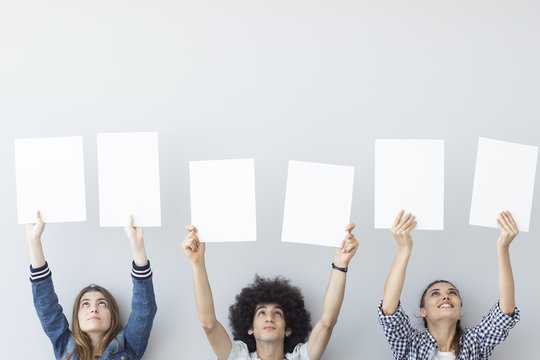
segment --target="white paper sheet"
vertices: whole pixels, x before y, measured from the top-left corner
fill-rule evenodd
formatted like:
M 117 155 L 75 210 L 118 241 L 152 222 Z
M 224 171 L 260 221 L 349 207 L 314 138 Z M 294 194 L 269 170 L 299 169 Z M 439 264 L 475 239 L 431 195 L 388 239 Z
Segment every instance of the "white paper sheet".
M 85 183 L 84 172 L 83 146 L 82 137 L 78 136 L 66 137 L 31 139 L 18 139 L 14 140 L 15 150 L 15 156 L 18 220 L 19 224 L 36 222 L 36 213 L 39 209 L 43 221 L 48 223 L 59 222 L 86 221 Z
M 256 241 L 256 212 L 254 159 L 232 159 L 227 160 L 193 161 L 189 162 L 190 172 L 191 217 L 193 225 L 197 227 L 200 241 L 208 242 Z
M 444 140 L 381 139 L 375 141 L 375 207 L 374 222 L 375 228 L 386 229 L 391 227 L 398 213 L 402 209 L 415 215 L 417 223 L 416 229 L 433 230 L 443 230 L 444 222 Z
M 282 235 L 282 241 L 335 247 L 339 246 L 345 235 L 345 227 L 349 224 L 352 201 L 354 172 L 355 167 L 295 161 L 289 161 Z
M 158 138 L 157 132 L 142 132 L 138 133 L 109 133 L 97 135 L 100 223 L 101 227 L 126 226 L 130 213 L 134 218 L 134 226 L 144 227 L 161 226 L 160 191 Z
M 538 153 L 538 147 L 507 142 L 485 138 L 479 139 L 469 224 L 497 228 L 496 220 L 500 212 L 506 210 L 510 211 L 520 231 L 528 232 L 530 221 Z

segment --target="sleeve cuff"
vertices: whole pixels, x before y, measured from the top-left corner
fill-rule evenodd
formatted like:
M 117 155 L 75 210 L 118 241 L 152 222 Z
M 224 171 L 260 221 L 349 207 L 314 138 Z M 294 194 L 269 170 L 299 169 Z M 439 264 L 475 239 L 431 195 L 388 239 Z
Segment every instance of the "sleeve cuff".
M 34 283 L 44 280 L 51 277 L 52 275 L 47 262 L 42 267 L 36 268 L 34 269 L 30 264 L 30 280 L 33 284 Z
M 496 323 L 499 328 L 509 329 L 513 328 L 520 319 L 520 310 L 515 305 L 513 315 L 508 315 L 502 312 L 499 306 L 498 301 L 493 308 L 493 314 L 496 320 Z
M 133 278 L 139 280 L 143 280 L 148 279 L 152 277 L 152 271 L 150 265 L 150 261 L 148 261 L 148 263 L 144 266 L 136 266 L 134 262 L 132 262 L 132 270 L 131 274 Z
M 403 310 L 401 306 L 401 303 L 399 303 L 395 313 L 391 315 L 386 315 L 383 313 L 382 306 L 382 300 L 381 300 L 378 306 L 378 311 L 379 323 L 384 326 L 395 326 L 396 324 L 400 324 L 407 321 L 407 316 Z

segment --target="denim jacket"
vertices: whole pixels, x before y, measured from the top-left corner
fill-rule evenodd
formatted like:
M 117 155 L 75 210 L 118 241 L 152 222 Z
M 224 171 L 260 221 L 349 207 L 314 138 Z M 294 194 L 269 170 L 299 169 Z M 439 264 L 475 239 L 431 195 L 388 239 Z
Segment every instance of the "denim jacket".
M 107 360 L 140 360 L 146 349 L 157 307 L 155 301 L 150 264 L 143 267 L 138 267 L 133 264 L 132 277 L 133 284 L 132 311 L 125 327 L 108 346 L 100 359 Z M 43 267 L 35 269 L 31 268 L 31 277 L 34 305 L 43 328 L 52 343 L 56 359 L 63 359 L 72 352 L 76 344 L 61 306 L 58 302 L 58 298 L 54 290 L 51 274 L 47 263 Z M 71 360 L 78 360 L 77 355 L 72 355 Z

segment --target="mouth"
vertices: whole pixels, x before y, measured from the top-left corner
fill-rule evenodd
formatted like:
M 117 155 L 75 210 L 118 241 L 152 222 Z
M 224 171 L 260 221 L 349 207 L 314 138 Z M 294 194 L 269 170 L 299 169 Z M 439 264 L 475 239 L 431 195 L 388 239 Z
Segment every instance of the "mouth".
M 275 327 L 271 326 L 267 326 L 262 329 L 266 330 L 275 330 Z
M 443 302 L 442 304 L 437 307 L 440 309 L 454 308 L 454 305 L 452 303 L 448 302 Z
M 88 318 L 88 320 L 101 320 L 99 317 L 95 316 L 93 317 Z

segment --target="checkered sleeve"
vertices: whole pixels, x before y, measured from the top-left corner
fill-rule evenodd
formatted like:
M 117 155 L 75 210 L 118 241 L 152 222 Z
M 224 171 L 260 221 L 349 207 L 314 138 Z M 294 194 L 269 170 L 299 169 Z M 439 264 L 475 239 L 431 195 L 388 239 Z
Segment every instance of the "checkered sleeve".
M 391 349 L 395 359 L 405 359 L 410 349 L 413 334 L 414 330 L 411 326 L 409 318 L 402 309 L 401 304 L 399 304 L 396 312 L 392 315 L 385 315 L 382 310 L 382 300 L 379 304 L 378 309 L 379 323 L 382 325 L 384 333 L 391 347 Z
M 520 313 L 516 306 L 513 315 L 510 316 L 503 313 L 500 309 L 498 303 L 496 303 L 485 316 L 484 316 L 479 325 L 472 329 L 471 328 L 472 337 L 468 337 L 465 341 L 475 341 L 483 356 L 482 358 L 486 358 L 490 356 L 495 346 L 505 340 L 509 333 L 509 330 L 514 327 L 520 318 Z

